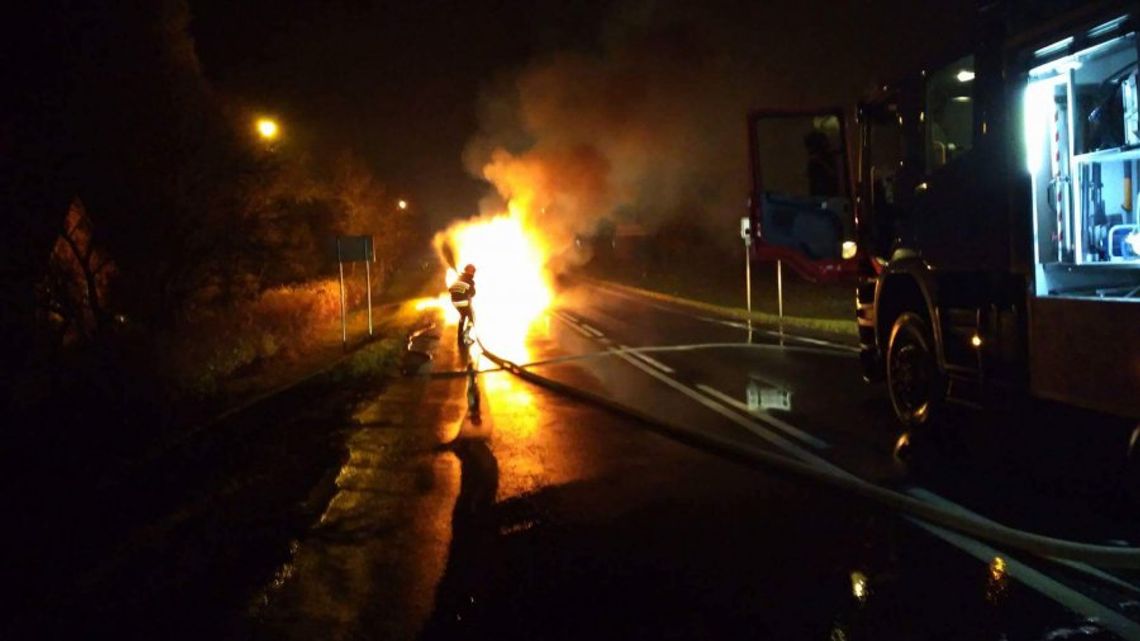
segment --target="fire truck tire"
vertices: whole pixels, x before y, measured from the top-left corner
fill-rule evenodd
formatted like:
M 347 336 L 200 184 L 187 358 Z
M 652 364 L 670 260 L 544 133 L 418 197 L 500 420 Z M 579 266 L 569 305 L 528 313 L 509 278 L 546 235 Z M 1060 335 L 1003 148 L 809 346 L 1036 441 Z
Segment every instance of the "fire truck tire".
M 938 365 L 931 331 L 925 318 L 914 312 L 904 312 L 895 321 L 891 329 L 886 361 L 887 382 L 890 399 L 897 418 L 907 428 L 929 425 L 938 414 L 946 394 L 946 380 Z

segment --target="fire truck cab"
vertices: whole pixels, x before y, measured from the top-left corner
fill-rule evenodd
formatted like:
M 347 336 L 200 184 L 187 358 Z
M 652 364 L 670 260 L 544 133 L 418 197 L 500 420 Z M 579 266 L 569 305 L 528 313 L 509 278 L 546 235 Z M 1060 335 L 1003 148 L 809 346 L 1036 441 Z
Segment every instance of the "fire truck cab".
M 998 3 L 982 12 L 973 48 L 883 87 L 852 111 L 818 113 L 811 122 L 821 130 L 835 129 L 835 149 L 843 149 L 845 184 L 834 201 L 817 198 L 815 215 L 850 205 L 853 230 L 832 233 L 833 238 L 851 232 L 857 245 L 856 311 L 865 377 L 885 381 L 899 421 L 912 427 L 931 420 L 947 397 L 983 405 L 1016 393 L 1054 400 L 1133 420 L 1140 420 L 1140 110 L 1138 103 L 1139 11 L 1134 3 L 1068 3 L 1076 8 L 1056 13 L 1059 2 L 1050 2 L 1040 18 L 1013 3 Z M 780 201 L 757 178 L 753 196 L 760 244 L 780 213 Z M 755 176 L 772 173 L 762 155 L 775 115 L 761 112 L 749 117 Z M 765 240 L 791 251 L 803 242 L 774 233 Z M 783 228 L 808 227 L 784 220 Z

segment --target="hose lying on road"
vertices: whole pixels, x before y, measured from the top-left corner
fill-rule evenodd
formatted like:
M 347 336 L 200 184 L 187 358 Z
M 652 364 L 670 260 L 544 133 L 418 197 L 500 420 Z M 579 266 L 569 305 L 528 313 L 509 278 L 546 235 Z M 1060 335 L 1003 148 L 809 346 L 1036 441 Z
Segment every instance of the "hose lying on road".
M 807 479 L 875 501 L 891 509 L 909 514 L 936 525 L 1008 548 L 1020 550 L 1044 557 L 1081 562 L 1107 568 L 1127 568 L 1140 569 L 1140 548 L 1103 546 L 1059 539 L 1017 529 L 965 513 L 949 510 L 850 475 L 843 475 L 791 457 L 707 433 L 674 425 L 595 393 L 542 376 L 491 352 L 479 341 L 483 354 L 502 369 L 528 382 L 561 394 L 590 403 L 619 416 L 637 421 L 651 430 L 701 450 L 750 466 L 762 466 Z
M 574 354 L 532 361 L 514 366 L 520 368 L 527 368 L 603 358 L 627 354 L 637 354 L 667 352 L 682 352 L 712 349 L 750 349 L 764 351 L 794 352 L 828 356 L 849 357 L 854 355 L 832 348 L 780 345 L 772 343 L 700 343 L 691 344 L 639 347 L 629 347 L 615 348 L 581 354 Z M 431 378 L 445 378 L 467 376 L 468 370 L 440 370 L 431 372 Z M 496 367 L 479 369 L 476 373 L 486 373 L 503 371 L 503 367 Z

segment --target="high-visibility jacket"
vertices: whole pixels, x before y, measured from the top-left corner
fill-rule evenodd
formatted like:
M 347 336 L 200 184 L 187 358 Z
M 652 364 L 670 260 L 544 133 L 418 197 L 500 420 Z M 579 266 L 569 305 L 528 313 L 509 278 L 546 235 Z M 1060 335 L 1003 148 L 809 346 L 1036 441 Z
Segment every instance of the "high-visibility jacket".
M 461 309 L 470 307 L 471 301 L 475 294 L 475 286 L 472 278 L 462 274 L 449 288 L 450 295 L 454 306 Z

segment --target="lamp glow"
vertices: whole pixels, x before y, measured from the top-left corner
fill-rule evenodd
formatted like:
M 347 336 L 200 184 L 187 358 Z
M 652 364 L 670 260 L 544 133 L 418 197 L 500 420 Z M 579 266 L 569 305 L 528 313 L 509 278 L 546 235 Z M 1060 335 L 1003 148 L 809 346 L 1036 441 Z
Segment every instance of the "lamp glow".
M 262 118 L 257 121 L 256 125 L 257 131 L 261 138 L 268 141 L 276 139 L 279 134 L 279 126 L 274 120 L 267 118 Z

